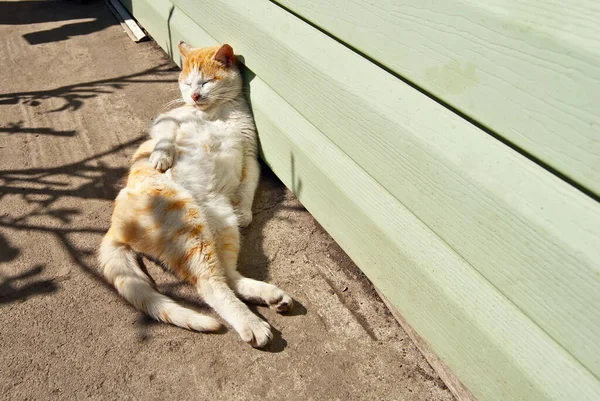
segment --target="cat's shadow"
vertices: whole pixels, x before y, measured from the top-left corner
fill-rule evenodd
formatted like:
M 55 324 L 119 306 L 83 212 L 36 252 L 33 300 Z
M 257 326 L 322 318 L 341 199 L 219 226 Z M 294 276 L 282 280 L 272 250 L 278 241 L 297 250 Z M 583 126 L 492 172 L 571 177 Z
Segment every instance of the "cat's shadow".
M 238 265 L 238 270 L 244 275 L 253 278 L 257 280 L 266 281 L 270 278 L 268 268 L 270 261 L 265 251 L 265 240 L 268 240 L 267 235 L 266 226 L 275 216 L 280 209 L 286 207 L 282 204 L 286 196 L 286 188 L 277 178 L 272 171 L 263 165 L 261 168 L 261 178 L 258 186 L 253 204 L 253 220 L 249 227 L 241 229 L 241 246 Z

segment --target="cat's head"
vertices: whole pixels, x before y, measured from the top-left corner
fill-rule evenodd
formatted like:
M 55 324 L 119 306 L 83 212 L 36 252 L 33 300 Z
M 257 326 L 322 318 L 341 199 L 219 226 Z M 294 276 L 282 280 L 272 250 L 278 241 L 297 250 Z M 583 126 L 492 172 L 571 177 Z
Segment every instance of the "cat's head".
M 232 47 L 227 44 L 220 46 L 193 49 L 187 43 L 182 41 L 179 45 L 179 49 L 182 56 L 182 69 L 179 79 L 179 84 L 183 100 L 189 105 L 193 105 L 202 110 L 206 110 L 220 103 L 235 99 L 240 94 L 242 87 L 242 82 L 240 74 L 235 62 L 235 58 Z

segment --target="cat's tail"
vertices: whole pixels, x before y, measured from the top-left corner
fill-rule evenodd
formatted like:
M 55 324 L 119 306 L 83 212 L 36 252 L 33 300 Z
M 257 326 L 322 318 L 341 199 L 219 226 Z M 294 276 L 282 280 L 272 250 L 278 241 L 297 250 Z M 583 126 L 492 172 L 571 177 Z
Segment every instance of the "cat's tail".
M 116 241 L 111 237 L 110 232 L 103 239 L 99 253 L 99 258 L 105 276 L 115 287 L 119 293 L 123 297 L 137 309 L 143 311 L 156 320 L 175 325 L 187 329 L 198 331 L 216 331 L 222 326 L 217 320 L 209 316 L 203 315 L 191 309 L 182 306 L 170 298 L 158 292 L 150 278 L 143 272 L 138 263 L 136 253 L 127 245 Z

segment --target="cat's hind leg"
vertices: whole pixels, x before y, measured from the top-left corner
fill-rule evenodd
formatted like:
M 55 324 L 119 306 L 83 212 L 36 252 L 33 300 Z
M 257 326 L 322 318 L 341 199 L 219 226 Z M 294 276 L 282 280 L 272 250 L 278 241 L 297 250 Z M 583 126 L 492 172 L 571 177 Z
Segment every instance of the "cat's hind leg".
M 188 268 L 195 276 L 197 280 L 196 286 L 199 293 L 207 304 L 211 307 L 238 332 L 242 340 L 255 347 L 263 347 L 272 339 L 272 335 L 269 324 L 251 312 L 245 304 L 237 298 L 234 292 L 228 285 L 225 270 L 219 258 L 214 241 L 204 242 L 201 246 L 189 247 L 183 262 L 188 264 Z
M 239 300 L 229 286 L 225 277 L 218 275 L 214 275 L 207 279 L 199 280 L 197 287 L 199 292 L 206 302 L 224 319 L 236 330 L 242 339 L 244 341 L 255 347 L 261 348 L 268 344 L 272 337 L 270 326 L 267 322 L 261 319 L 249 310 L 246 304 Z
M 227 274 L 228 282 L 235 293 L 243 300 L 254 303 L 267 305 L 278 312 L 282 313 L 291 310 L 293 306 L 293 299 L 283 291 L 274 285 L 260 281 L 245 277 L 235 270 L 228 270 Z
M 269 306 L 279 312 L 290 311 L 294 303 L 291 297 L 274 285 L 245 277 L 237 271 L 237 267 L 240 245 L 239 230 L 234 210 L 223 198 L 207 204 L 209 216 L 214 232 L 219 257 L 224 267 L 228 283 L 238 297 L 245 301 Z
M 225 197 L 218 196 L 206 201 L 203 205 L 203 211 L 210 227 L 210 237 L 209 246 L 205 246 L 198 258 L 190 260 L 191 268 L 197 264 L 204 264 L 208 267 L 208 274 L 198 276 L 197 289 L 206 302 L 237 331 L 243 340 L 258 348 L 267 344 L 272 337 L 269 324 L 251 312 L 246 306 L 236 295 L 229 285 L 228 272 L 235 265 L 239 251 L 239 235 L 236 215 Z
M 144 210 L 145 215 L 155 227 L 136 242 L 137 249 L 165 262 L 177 275 L 194 285 L 206 303 L 236 330 L 244 341 L 256 347 L 264 347 L 272 337 L 269 324 L 251 312 L 245 304 L 237 298 L 227 283 L 226 273 L 218 254 L 216 240 L 206 208 L 198 206 L 186 191 L 171 185 L 146 186 L 145 196 L 138 208 Z

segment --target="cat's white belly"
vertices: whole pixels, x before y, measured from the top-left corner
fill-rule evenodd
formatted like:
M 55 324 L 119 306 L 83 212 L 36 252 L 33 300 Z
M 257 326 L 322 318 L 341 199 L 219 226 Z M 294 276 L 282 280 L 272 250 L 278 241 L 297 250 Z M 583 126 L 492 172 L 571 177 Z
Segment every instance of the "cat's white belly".
M 176 141 L 177 155 L 171 172 L 173 179 L 189 190 L 196 199 L 200 201 L 210 193 L 224 195 L 230 199 L 234 198 L 241 180 L 242 172 L 243 147 L 238 135 L 234 135 L 226 124 L 208 124 L 186 123 L 181 125 Z

